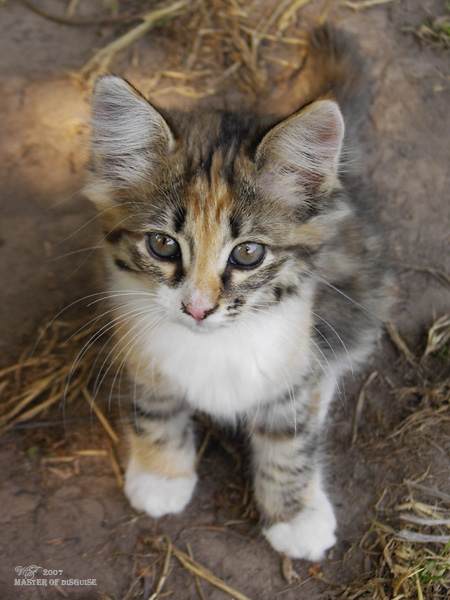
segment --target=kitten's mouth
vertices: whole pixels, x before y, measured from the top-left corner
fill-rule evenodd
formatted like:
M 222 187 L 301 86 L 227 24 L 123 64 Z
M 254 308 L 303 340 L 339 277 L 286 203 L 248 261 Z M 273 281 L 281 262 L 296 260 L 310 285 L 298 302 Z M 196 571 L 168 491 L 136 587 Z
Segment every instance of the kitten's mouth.
M 184 322 L 183 325 L 191 331 L 201 334 L 207 334 L 220 328 L 220 325 L 211 325 L 210 323 L 198 322 L 193 321 L 188 323 Z
M 181 319 L 181 323 L 191 331 L 196 332 L 202 334 L 206 334 L 217 330 L 222 328 L 225 324 L 222 319 L 215 318 L 211 315 L 203 319 L 195 319 L 188 315 L 184 316 Z

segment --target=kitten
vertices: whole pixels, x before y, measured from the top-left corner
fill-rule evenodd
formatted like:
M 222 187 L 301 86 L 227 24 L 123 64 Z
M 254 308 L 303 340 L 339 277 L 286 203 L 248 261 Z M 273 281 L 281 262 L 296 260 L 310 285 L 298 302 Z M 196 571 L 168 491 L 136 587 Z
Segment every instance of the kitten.
M 128 434 L 130 451 L 125 490 L 132 505 L 154 517 L 182 511 L 191 499 L 197 479 L 195 471 L 196 453 L 191 418 L 193 411 L 205 413 L 220 422 L 237 423 L 247 431 L 252 454 L 255 497 L 265 523 L 264 535 L 275 549 L 293 557 L 319 560 L 335 541 L 336 519 L 321 476 L 320 437 L 328 407 L 343 374 L 367 360 L 389 305 L 388 278 L 382 266 L 380 244 L 363 207 L 364 196 L 348 155 L 365 109 L 365 79 L 354 44 L 340 33 L 323 26 L 311 35 L 307 69 L 314 77 L 304 83 L 306 97 L 302 107 L 286 118 L 214 110 L 170 113 L 157 109 L 121 78 L 106 75 L 98 80 L 93 97 L 93 148 L 87 194 L 98 208 L 104 234 L 106 272 L 114 316 L 116 353 L 125 364 L 134 388 Z

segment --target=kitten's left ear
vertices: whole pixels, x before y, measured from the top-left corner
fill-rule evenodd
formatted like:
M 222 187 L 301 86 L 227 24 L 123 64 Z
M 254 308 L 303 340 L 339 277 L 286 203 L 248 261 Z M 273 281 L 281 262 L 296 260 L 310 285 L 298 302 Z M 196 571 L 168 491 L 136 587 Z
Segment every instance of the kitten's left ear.
M 174 143 L 173 135 L 168 125 L 160 113 L 152 106 L 130 85 L 120 78 L 115 76 L 100 77 L 95 85 L 92 102 L 93 146 L 92 152 L 94 172 L 103 178 L 117 185 L 128 185 L 152 178 L 152 172 L 162 162 Z
M 344 121 L 337 103 L 330 100 L 318 100 L 306 108 L 282 121 L 267 133 L 259 145 L 256 155 L 256 161 L 260 174 L 260 185 L 273 198 L 277 198 L 294 207 L 301 201 L 311 201 L 320 193 L 332 188 L 337 182 L 339 160 L 344 134 Z

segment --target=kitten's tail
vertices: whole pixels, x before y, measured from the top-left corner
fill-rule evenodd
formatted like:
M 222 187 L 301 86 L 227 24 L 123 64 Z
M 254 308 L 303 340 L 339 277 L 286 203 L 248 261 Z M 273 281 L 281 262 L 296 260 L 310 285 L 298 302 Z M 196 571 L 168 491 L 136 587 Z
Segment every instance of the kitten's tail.
M 357 137 L 362 119 L 366 117 L 369 100 L 369 90 L 366 66 L 361 57 L 358 44 L 354 38 L 342 31 L 327 25 L 323 25 L 311 31 L 308 42 L 308 54 L 304 63 L 287 81 L 280 83 L 265 101 L 261 102 L 262 107 L 284 116 L 293 112 L 319 98 L 328 96 L 337 101 L 343 114 L 346 125 L 346 139 Z
M 304 69 L 300 76 L 306 85 L 307 96 L 306 101 L 312 101 L 319 97 L 329 95 L 339 103 L 348 129 L 349 125 L 353 131 L 357 130 L 362 119 L 367 116 L 369 97 L 369 90 L 367 70 L 365 63 L 362 58 L 356 40 L 342 31 L 326 25 L 317 28 L 309 35 L 308 54 Z

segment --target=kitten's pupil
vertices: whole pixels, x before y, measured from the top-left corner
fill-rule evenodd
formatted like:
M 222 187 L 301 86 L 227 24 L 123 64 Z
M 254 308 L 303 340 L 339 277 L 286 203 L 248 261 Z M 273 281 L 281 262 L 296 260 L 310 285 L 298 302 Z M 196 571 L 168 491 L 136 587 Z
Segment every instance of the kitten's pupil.
M 179 257 L 181 251 L 178 242 L 168 235 L 161 233 L 150 233 L 147 237 L 147 245 L 150 251 L 156 258 L 163 259 L 174 259 Z
M 231 253 L 230 258 L 230 262 L 234 265 L 246 268 L 253 268 L 259 265 L 262 261 L 265 255 L 265 247 L 263 244 L 252 242 L 246 242 L 235 247 Z

